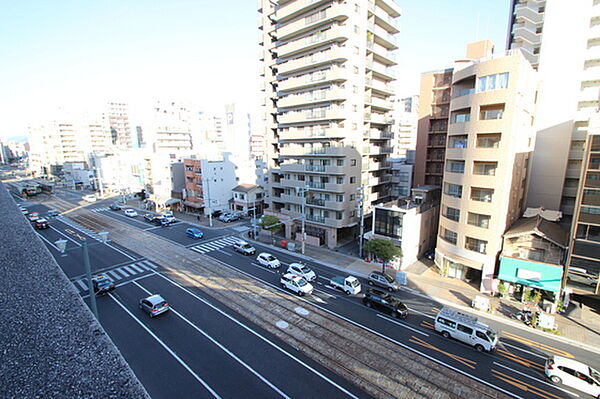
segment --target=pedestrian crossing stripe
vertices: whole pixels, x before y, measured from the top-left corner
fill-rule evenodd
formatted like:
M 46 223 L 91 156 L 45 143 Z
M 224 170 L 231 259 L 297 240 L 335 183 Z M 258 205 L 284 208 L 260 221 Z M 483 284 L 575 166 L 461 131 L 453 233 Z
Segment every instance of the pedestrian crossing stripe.
M 115 281 L 121 280 L 128 277 L 134 276 L 140 273 L 144 273 L 149 271 L 153 271 L 159 267 L 152 262 L 147 260 L 143 260 L 138 262 L 100 273 L 105 274 Z M 85 293 L 88 291 L 87 280 L 86 278 L 81 278 L 73 281 L 76 287 L 80 287 L 81 291 Z
M 192 250 L 198 253 L 203 254 L 229 246 L 239 240 L 235 237 L 230 237 L 232 236 L 228 237 L 195 246 L 190 248 Z
M 97 212 L 95 213 L 107 211 L 111 209 L 108 207 L 103 207 L 101 208 L 96 208 L 90 210 L 93 212 Z

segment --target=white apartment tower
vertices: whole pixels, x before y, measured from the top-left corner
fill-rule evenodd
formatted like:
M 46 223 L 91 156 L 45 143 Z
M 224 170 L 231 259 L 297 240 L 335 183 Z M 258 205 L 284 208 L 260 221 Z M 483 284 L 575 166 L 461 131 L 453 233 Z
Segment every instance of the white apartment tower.
M 528 207 L 543 207 L 548 210 L 560 210 L 563 214 L 563 222 L 568 225 L 573 214 L 581 172 L 584 146 L 588 132 L 590 116 L 596 112 L 599 105 L 600 73 L 600 3 L 596 0 L 512 0 L 507 48 L 519 48 L 538 72 L 540 84 L 538 89 L 534 128 L 537 132 L 527 199 Z
M 124 103 L 111 102 L 107 104 L 107 109 L 104 114 L 104 122 L 107 128 L 110 129 L 112 144 L 118 147 L 127 149 L 132 147 L 131 131 L 130 129 L 128 111 L 128 105 Z
M 388 159 L 391 153 L 392 125 L 393 68 L 396 64 L 393 51 L 397 49 L 395 34 L 399 32 L 396 19 L 401 13 L 400 7 L 392 0 L 277 0 L 260 0 L 259 4 L 260 20 L 260 36 L 264 100 L 267 149 L 269 211 L 277 213 L 286 223 L 286 237 L 300 240 L 300 221 L 305 214 L 307 243 L 335 247 L 339 242 L 356 234 L 358 188 L 363 186 L 365 211 L 370 213 L 371 205 L 389 200 L 390 165 Z

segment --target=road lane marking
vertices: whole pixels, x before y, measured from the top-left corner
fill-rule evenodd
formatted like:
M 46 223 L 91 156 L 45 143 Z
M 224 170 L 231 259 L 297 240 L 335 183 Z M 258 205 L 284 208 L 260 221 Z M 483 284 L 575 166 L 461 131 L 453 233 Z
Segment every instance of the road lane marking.
M 544 391 L 540 388 L 538 388 L 532 385 L 500 372 L 494 369 L 491 369 L 492 375 L 497 378 L 505 382 L 526 392 L 530 392 L 539 396 L 546 399 L 561 399 L 561 397 L 555 395 Z
M 574 356 L 570 353 L 557 348 L 534 341 L 506 331 L 502 331 L 503 335 L 510 339 L 512 339 L 530 346 L 536 347 L 543 350 L 565 357 L 569 358 L 574 359 Z
M 135 270 L 134 270 L 128 266 L 123 266 L 122 268 L 128 272 L 129 274 L 133 275 L 137 274 Z
M 187 323 L 189 325 L 218 347 L 226 353 L 241 365 L 278 393 L 281 397 L 288 399 L 292 399 L 273 384 L 250 366 L 207 333 L 177 311 L 171 306 L 170 311 L 174 313 Z M 151 295 L 151 292 L 147 290 L 135 281 L 133 283 L 149 295 Z
M 107 275 L 108 274 L 112 276 L 118 280 L 122 279 L 122 276 L 121 276 L 113 271 L 107 271 Z
M 228 256 L 233 256 L 233 254 L 226 252 L 220 249 L 218 249 L 217 252 L 219 252 Z
M 417 333 L 428 337 L 430 335 L 428 334 L 418 330 L 398 321 L 382 315 L 378 313 L 377 312 L 376 316 L 383 319 L 387 321 L 403 327 L 411 330 Z
M 409 340 L 409 341 L 422 346 L 438 352 L 444 354 L 453 359 L 474 370 L 477 362 L 473 360 L 462 357 L 440 349 L 430 344 L 417 337 L 413 336 Z
M 256 263 L 252 262 L 250 264 L 262 270 L 272 273 L 277 273 L 276 271 L 271 269 L 267 267 L 264 267 Z
M 138 272 L 144 272 L 144 269 L 143 269 L 135 264 L 130 264 L 132 265 L 127 265 L 132 268 L 133 268 Z
M 525 353 L 532 355 L 544 360 L 544 362 L 547 358 L 547 356 L 541 355 L 536 353 L 519 347 L 502 341 L 503 342 L 501 342 L 503 346 L 512 348 Z
M 70 241 L 74 243 L 78 246 L 81 247 L 81 244 L 59 230 L 53 227 L 54 226 L 49 226 L 51 230 L 53 230 L 57 232 L 64 237 Z M 66 233 L 70 231 L 74 233 L 74 231 L 70 229 L 65 229 Z
M 214 398 L 222 399 L 200 376 L 199 376 L 172 350 L 155 334 L 146 326 L 124 306 L 121 302 L 117 300 L 113 294 L 108 293 L 109 297 L 115 301 L 129 316 L 133 319 L 151 336 L 166 350 L 198 381 L 212 394 Z
M 359 399 L 359 398 L 338 384 L 309 365 L 277 345 L 273 342 L 231 316 L 207 301 L 193 293 L 193 292 L 167 277 L 159 273 L 155 274 L 161 277 L 190 295 L 205 304 L 243 328 L 268 344 L 274 348 L 303 366 L 349 396 L 354 399 Z
M 497 362 L 492 363 L 498 366 L 512 371 L 523 376 L 531 379 L 537 382 L 565 392 L 573 396 L 578 397 L 579 397 L 579 395 L 573 392 L 567 390 L 558 386 L 554 385 L 542 380 L 537 379 L 537 378 L 513 369 L 507 366 L 501 364 Z
M 158 266 L 148 260 L 144 260 L 137 263 L 139 264 L 139 265 L 148 269 L 149 270 L 156 269 L 157 267 Z
M 428 328 L 434 330 L 434 325 L 429 322 L 425 321 L 421 321 L 420 325 L 423 327 Z
M 130 277 L 128 273 L 121 268 L 117 268 L 119 269 L 115 269 L 115 272 L 117 272 L 121 274 L 125 277 Z
M 509 352 L 499 348 L 498 347 L 497 352 L 498 354 L 512 361 L 520 364 L 526 367 L 529 367 L 542 371 L 544 370 L 544 366 L 517 355 L 515 355 Z
M 116 251 L 120 253 L 126 257 L 132 260 L 136 260 L 136 258 L 130 255 L 119 249 L 108 243 L 103 243 L 107 246 Z
M 80 279 L 76 280 L 76 281 L 84 291 L 87 290 L 88 290 L 88 288 L 87 284 L 86 284 L 81 280 L 83 279 Z
M 61 252 L 56 246 L 43 236 L 39 233 L 36 232 L 39 237 L 49 245 L 56 250 L 56 251 Z

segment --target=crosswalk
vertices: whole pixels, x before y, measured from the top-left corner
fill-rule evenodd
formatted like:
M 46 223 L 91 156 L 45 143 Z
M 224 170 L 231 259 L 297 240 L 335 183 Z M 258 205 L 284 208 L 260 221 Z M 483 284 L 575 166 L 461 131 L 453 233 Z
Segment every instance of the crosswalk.
M 204 254 L 216 250 L 229 246 L 233 245 L 238 239 L 238 238 L 231 236 L 209 242 L 192 247 L 190 249 L 201 254 Z
M 111 209 L 108 207 L 102 207 L 98 208 L 88 209 L 89 210 L 96 213 L 108 211 Z
M 143 260 L 135 263 L 119 267 L 102 273 L 110 277 L 114 282 L 151 271 L 153 271 L 159 267 L 152 262 L 147 260 Z M 73 281 L 74 286 L 83 293 L 87 293 L 88 289 L 87 280 L 86 278 L 80 278 Z

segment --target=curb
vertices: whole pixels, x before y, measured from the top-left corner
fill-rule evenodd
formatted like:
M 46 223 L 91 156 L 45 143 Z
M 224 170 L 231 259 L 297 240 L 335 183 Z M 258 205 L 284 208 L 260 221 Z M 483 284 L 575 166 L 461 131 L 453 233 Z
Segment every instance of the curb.
M 434 300 L 446 306 L 451 306 L 470 313 L 474 313 L 482 317 L 489 318 L 501 323 L 510 325 L 521 330 L 531 332 L 541 336 L 563 342 L 585 350 L 600 354 L 600 349 L 587 344 L 576 341 L 572 339 L 548 333 L 529 327 L 525 326 L 521 323 L 517 323 L 507 318 L 479 311 L 475 309 L 436 297 L 428 295 L 409 287 L 402 287 L 413 294 L 430 300 Z M 343 269 L 338 266 L 323 262 L 310 256 L 282 249 L 271 244 L 264 243 L 244 237 L 244 239 L 269 247 L 281 253 L 293 254 L 299 257 L 322 265 L 334 269 L 342 271 L 347 271 L 347 269 Z M 361 277 L 366 278 L 368 274 L 352 270 L 352 274 Z

